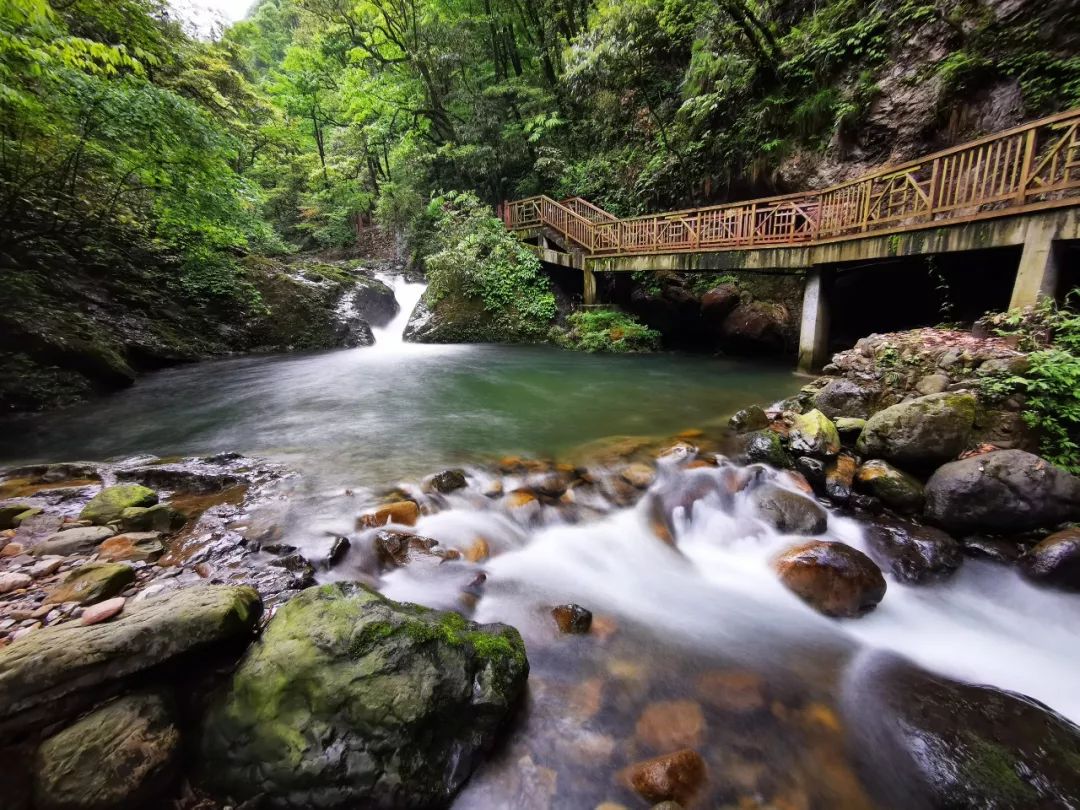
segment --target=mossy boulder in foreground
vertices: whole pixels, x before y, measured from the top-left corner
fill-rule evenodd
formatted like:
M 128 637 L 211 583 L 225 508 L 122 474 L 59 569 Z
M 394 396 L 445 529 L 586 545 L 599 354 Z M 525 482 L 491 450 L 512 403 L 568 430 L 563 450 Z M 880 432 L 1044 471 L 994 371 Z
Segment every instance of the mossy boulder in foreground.
M 362 585 L 339 583 L 306 589 L 277 612 L 260 641 L 248 651 L 228 688 L 213 703 L 205 723 L 202 744 L 203 773 L 209 786 L 237 800 L 262 795 L 272 807 L 339 808 L 347 807 L 394 808 L 443 806 L 469 776 L 522 692 L 529 672 L 524 646 L 518 631 L 503 625 L 476 625 L 457 615 L 394 602 Z
M 98 524 L 105 524 L 119 520 L 126 509 L 133 507 L 149 507 L 157 504 L 158 496 L 152 489 L 136 484 L 123 484 L 104 488 L 87 503 L 80 514 L 80 518 Z

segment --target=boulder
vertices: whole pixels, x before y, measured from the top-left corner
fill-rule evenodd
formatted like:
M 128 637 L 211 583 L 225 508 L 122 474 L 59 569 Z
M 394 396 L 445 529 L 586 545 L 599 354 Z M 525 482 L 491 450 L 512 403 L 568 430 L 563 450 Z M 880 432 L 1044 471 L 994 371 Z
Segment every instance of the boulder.
M 516 629 L 501 625 L 477 625 L 457 615 L 393 602 L 362 585 L 338 583 L 305 590 L 280 608 L 259 640 L 246 654 L 227 689 L 212 704 L 204 724 L 201 761 L 206 782 L 236 800 L 260 796 L 271 807 L 343 808 L 348 807 L 397 808 L 446 806 L 500 730 L 524 689 L 528 671 L 524 645 Z
M 962 546 L 945 532 L 935 528 L 898 520 L 890 521 L 881 520 L 867 527 L 866 534 L 872 557 L 878 564 L 890 570 L 897 579 L 906 582 L 920 582 L 950 576 L 960 565 L 963 560 Z
M 18 527 L 17 518 L 33 509 L 33 507 L 27 504 L 21 503 L 7 504 L 0 505 L 0 530 L 6 530 Z
M 739 445 L 741 449 L 741 455 L 744 460 L 751 463 L 762 463 L 778 469 L 791 468 L 792 462 L 784 448 L 779 434 L 772 430 L 766 429 L 751 432 L 739 437 Z
M 853 447 L 866 424 L 867 419 L 851 417 L 838 417 L 834 421 L 837 431 L 844 446 Z
M 858 468 L 854 480 L 857 488 L 880 499 L 883 503 L 899 511 L 915 513 L 921 511 L 925 500 L 924 487 L 917 479 L 879 458 L 865 462 Z
M 900 466 L 906 465 L 917 469 L 929 467 L 954 458 L 966 448 L 975 421 L 976 400 L 972 394 L 956 392 L 929 395 L 891 406 L 871 416 L 861 434 L 856 446 L 861 455 L 884 459 Z
M 1021 556 L 1023 551 L 1019 544 L 1011 541 L 986 537 L 978 535 L 972 535 L 962 539 L 961 543 L 964 553 L 968 556 L 979 558 L 1005 564 L 1015 563 Z
M 1073 807 L 1080 792 L 1080 728 L 1031 698 L 988 687 L 964 684 L 918 669 L 894 655 L 867 652 L 853 667 L 844 690 L 844 714 L 849 717 L 849 744 L 861 772 L 875 775 L 882 805 L 891 806 L 902 796 L 899 806 L 915 808 L 998 808 L 1015 810 Z
M 405 566 L 419 558 L 428 557 L 436 557 L 435 547 L 439 544 L 436 540 L 404 532 L 389 530 L 381 530 L 375 534 L 372 542 L 375 553 L 381 568 L 388 569 Z
M 839 542 L 814 541 L 785 551 L 776 561 L 775 567 L 784 585 L 813 608 L 829 617 L 858 617 L 873 609 L 885 595 L 887 584 L 880 570 L 869 557 L 856 549 Z
M 89 520 L 95 524 L 105 524 L 120 520 L 123 511 L 130 507 L 147 507 L 155 505 L 158 500 L 157 494 L 147 487 L 136 484 L 123 484 L 104 488 L 87 503 L 80 514 L 80 519 Z
M 164 554 L 165 548 L 160 539 L 160 532 L 131 532 L 114 536 L 101 543 L 97 550 L 99 559 L 109 561 L 133 561 L 154 562 Z
M 57 604 L 67 602 L 77 602 L 82 605 L 90 605 L 117 595 L 135 580 L 135 571 L 131 566 L 119 563 L 94 563 L 81 566 L 70 571 L 59 586 L 54 589 L 46 596 L 45 604 Z
M 795 453 L 821 457 L 834 456 L 841 448 L 840 439 L 835 426 L 830 419 L 818 409 L 813 409 L 795 417 L 788 438 L 789 448 Z
M 400 306 L 396 299 L 393 289 L 377 279 L 365 277 L 357 277 L 357 282 L 352 295 L 352 310 L 355 315 L 371 326 L 380 327 L 388 325 L 399 312 Z
M 1067 590 L 1080 592 L 1080 528 L 1073 527 L 1050 535 L 1025 553 L 1020 560 L 1021 570 L 1032 580 Z
M 831 419 L 843 417 L 867 419 L 870 415 L 879 394 L 877 390 L 844 377 L 840 377 L 831 380 L 813 396 L 813 406 Z
M 985 531 L 993 533 L 1021 532 L 1055 525 L 1080 517 L 1080 480 L 1039 457 L 1021 450 L 1004 450 L 991 452 L 949 463 L 939 468 L 927 482 L 925 513 L 928 519 L 946 529 L 957 533 Z
M 827 513 L 821 506 L 811 499 L 773 484 L 766 484 L 753 491 L 750 498 L 757 516 L 781 533 L 818 534 L 826 530 L 827 524 Z
M 944 392 L 950 384 L 950 378 L 944 374 L 931 374 L 920 378 L 914 386 L 916 391 L 921 395 L 925 395 L 938 394 Z
M 715 325 L 720 325 L 724 320 L 739 304 L 740 295 L 736 284 L 721 284 L 705 293 L 700 300 L 700 306 L 702 317 L 708 322 Z
M 447 494 L 456 490 L 465 488 L 467 483 L 464 471 L 460 469 L 450 469 L 428 477 L 423 483 L 423 489 L 427 492 L 437 492 L 443 494 Z
M 846 502 L 851 496 L 854 477 L 856 469 L 856 460 L 848 453 L 844 452 L 830 459 L 825 470 L 825 492 L 828 497 L 839 502 Z
M 420 513 L 418 504 L 411 500 L 403 500 L 382 505 L 369 512 L 358 517 L 357 528 L 373 528 L 393 524 L 408 526 L 414 526 L 418 519 Z
M 4 594 L 29 587 L 33 583 L 33 578 L 28 574 L 17 572 L 2 572 L 0 575 L 0 594 Z
M 247 586 L 203 585 L 171 591 L 168 595 L 129 605 L 117 619 L 88 627 L 71 622 L 40 629 L 0 651 L 0 730 L 28 727 L 99 699 L 104 685 L 122 684 L 122 679 L 187 654 L 229 641 L 250 638 L 263 608 L 257 592 Z
M 114 530 L 104 526 L 92 526 L 68 529 L 52 534 L 30 549 L 30 553 L 36 556 L 51 556 L 88 555 L 94 553 L 102 542 L 114 535 Z
M 747 408 L 741 410 L 735 413 L 729 420 L 729 424 L 731 428 L 740 433 L 759 430 L 766 428 L 769 424 L 769 418 L 761 407 L 757 405 L 752 405 Z
M 741 302 L 724 320 L 721 327 L 721 333 L 724 340 L 744 349 L 757 350 L 782 350 L 787 342 L 787 332 L 790 321 L 790 313 L 782 304 L 760 301 Z
M 143 532 L 152 531 L 166 533 L 181 528 L 187 520 L 185 515 L 167 504 L 158 504 L 150 507 L 130 507 L 123 510 L 120 516 L 120 531 L 125 532 Z
M 622 772 L 623 779 L 632 789 L 649 802 L 675 801 L 681 804 L 688 804 L 701 789 L 707 779 L 707 770 L 703 758 L 693 749 L 682 749 L 678 751 L 634 764 Z
M 156 692 L 140 692 L 117 699 L 92 712 L 44 741 L 37 752 L 33 768 L 35 806 L 44 810 L 104 810 L 167 805 L 164 793 L 171 788 L 178 774 L 180 738 L 170 700 Z

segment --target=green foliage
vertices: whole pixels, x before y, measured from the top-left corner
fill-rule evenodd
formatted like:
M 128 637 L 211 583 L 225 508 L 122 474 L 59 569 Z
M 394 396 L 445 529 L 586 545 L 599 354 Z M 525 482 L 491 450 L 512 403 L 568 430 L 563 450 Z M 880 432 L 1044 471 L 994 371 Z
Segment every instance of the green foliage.
M 1012 311 L 992 320 L 998 325 L 998 333 L 1016 336 L 1024 347 L 1035 350 L 1028 356 L 1030 367 L 1024 374 L 989 377 L 983 381 L 983 392 L 992 399 L 1000 399 L 1014 392 L 1022 392 L 1026 401 L 1023 419 L 1040 433 L 1042 455 L 1052 462 L 1075 474 L 1080 474 L 1080 313 L 1069 307 L 1058 308 L 1047 299 L 1038 308 Z
M 555 341 L 565 348 L 589 352 L 632 353 L 654 351 L 660 347 L 660 333 L 640 323 L 630 315 L 615 309 L 590 309 L 574 312 L 567 318 L 567 330 L 558 330 Z
M 538 258 L 519 240 L 471 193 L 449 193 L 432 199 L 427 210 L 431 233 L 429 238 L 430 250 L 425 259 L 429 285 L 426 295 L 430 306 L 450 297 L 480 300 L 492 317 L 511 320 L 513 331 L 524 337 L 542 338 L 556 313 L 555 299 L 548 279 L 542 274 Z

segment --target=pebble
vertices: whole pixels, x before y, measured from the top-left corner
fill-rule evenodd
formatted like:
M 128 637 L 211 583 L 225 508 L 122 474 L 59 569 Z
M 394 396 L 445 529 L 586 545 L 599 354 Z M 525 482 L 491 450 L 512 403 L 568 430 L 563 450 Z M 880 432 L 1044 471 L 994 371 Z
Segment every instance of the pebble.
M 5 631 L 16 624 L 16 620 L 10 617 L 0 620 L 0 631 Z
M 6 544 L 0 551 L 0 556 L 5 557 L 14 557 L 22 554 L 24 550 L 23 544 L 17 541 L 13 541 Z
M 29 575 L 21 573 L 4 573 L 0 575 L 0 594 L 6 593 L 25 588 L 32 583 L 32 579 Z
M 87 608 L 83 612 L 81 618 L 81 624 L 86 625 L 91 625 L 103 622 L 117 615 L 123 610 L 126 600 L 124 597 L 117 597 L 100 602 Z
M 29 570 L 29 575 L 35 578 L 38 578 L 50 575 L 58 571 L 64 562 L 64 558 L 55 558 L 42 561 L 32 566 Z

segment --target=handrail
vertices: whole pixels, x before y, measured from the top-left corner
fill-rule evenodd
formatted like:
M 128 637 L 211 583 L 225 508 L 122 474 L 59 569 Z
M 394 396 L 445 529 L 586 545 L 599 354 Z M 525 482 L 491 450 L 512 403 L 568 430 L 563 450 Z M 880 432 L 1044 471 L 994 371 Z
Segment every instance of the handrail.
M 505 204 L 503 210 L 507 228 L 516 229 L 545 225 L 555 228 L 593 254 L 656 253 L 704 250 L 708 251 L 818 243 L 877 233 L 902 231 L 1064 205 L 1080 205 L 1080 110 L 1070 110 L 895 166 L 885 166 L 854 179 L 818 191 L 782 195 L 754 200 L 619 219 L 580 197 L 557 202 L 543 195 Z

